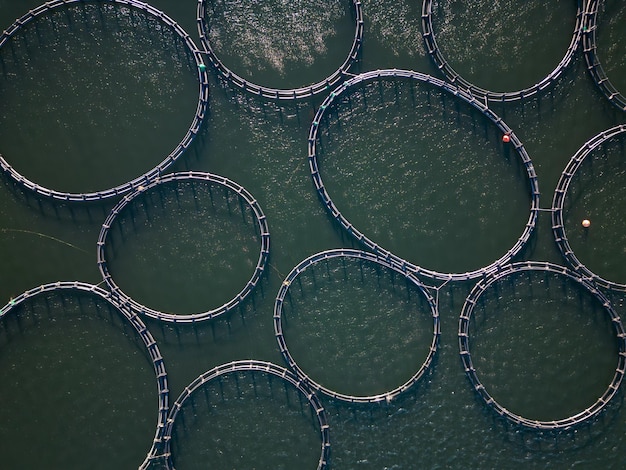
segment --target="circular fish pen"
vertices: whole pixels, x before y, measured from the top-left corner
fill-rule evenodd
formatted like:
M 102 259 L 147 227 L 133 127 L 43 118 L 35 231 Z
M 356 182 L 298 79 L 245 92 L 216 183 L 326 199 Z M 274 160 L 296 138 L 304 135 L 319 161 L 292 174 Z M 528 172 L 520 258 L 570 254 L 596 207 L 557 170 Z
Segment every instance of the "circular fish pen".
M 282 395 L 281 401 L 285 401 L 299 419 L 308 414 L 304 410 L 309 407 L 310 418 L 318 428 L 321 451 L 317 465 L 318 470 L 327 469 L 330 450 L 329 426 L 325 409 L 320 401 L 304 381 L 293 375 L 290 371 L 268 362 L 253 360 L 240 360 L 221 365 L 202 374 L 186 387 L 173 404 L 167 419 L 167 424 L 164 434 L 164 454 L 168 468 L 174 468 L 172 442 L 176 425 L 185 426 L 185 405 L 193 410 L 193 418 L 188 416 L 187 420 L 196 419 L 200 408 L 205 406 L 208 411 L 226 404 L 232 392 L 236 394 L 238 400 L 260 402 L 254 406 L 260 406 L 264 398 L 276 398 L 276 394 Z M 215 393 L 210 393 L 206 388 L 213 385 L 217 386 Z M 209 432 L 214 435 L 217 431 L 213 423 Z M 234 446 L 240 445 L 246 448 L 248 443 L 230 443 Z M 234 382 L 234 386 L 225 382 L 230 378 Z M 244 383 L 246 378 L 251 378 L 251 384 Z M 277 378 L 282 387 L 273 383 Z M 269 452 L 276 453 L 274 449 L 264 448 Z M 262 440 L 261 436 L 256 436 L 255 440 Z M 286 449 L 287 454 L 293 449 Z M 257 459 L 264 457 L 257 454 Z M 213 422 L 218 417 L 213 416 Z M 204 389 L 204 394 L 199 393 Z M 280 431 L 285 432 L 284 428 Z
M 215 52 L 211 44 L 207 16 L 210 12 L 208 4 L 214 0 L 199 0 L 197 11 L 197 24 L 201 43 L 213 67 L 227 80 L 235 86 L 250 93 L 266 98 L 278 100 L 290 100 L 306 98 L 322 93 L 326 93 L 335 85 L 350 75 L 349 70 L 358 59 L 363 35 L 363 14 L 360 0 L 352 0 L 351 3 L 354 9 L 353 14 L 355 22 L 355 28 L 352 46 L 346 59 L 336 71 L 321 81 L 307 86 L 288 89 L 282 89 L 263 86 L 251 82 L 241 77 L 226 66 Z
M 309 164 L 312 178 L 319 197 L 330 214 L 350 236 L 369 249 L 392 262 L 403 271 L 409 271 L 424 277 L 446 281 L 463 281 L 479 277 L 490 272 L 507 263 L 526 246 L 534 227 L 539 210 L 539 192 L 537 176 L 530 158 L 521 142 L 510 127 L 505 122 L 483 103 L 461 90 L 448 83 L 427 75 L 411 71 L 394 69 L 367 72 L 350 79 L 343 83 L 326 98 L 317 111 L 310 129 L 308 141 Z M 487 118 L 485 121 L 495 126 L 498 141 L 506 137 L 505 147 L 499 147 L 497 151 L 502 152 L 511 160 L 507 152 L 515 153 L 519 158 L 521 178 L 527 177 L 530 202 L 530 213 L 522 233 L 508 250 L 495 261 L 481 268 L 460 272 L 443 272 L 426 268 L 393 253 L 357 228 L 341 211 L 331 197 L 321 175 L 319 155 L 321 148 L 320 140 L 321 136 L 320 125 L 330 113 L 331 105 L 355 107 L 349 97 L 352 89 L 371 82 L 386 80 L 403 79 L 430 87 L 441 92 L 442 100 L 450 98 L 466 105 L 471 110 Z
M 589 421 L 597 416 L 607 407 L 618 391 L 626 370 L 626 333 L 618 315 L 605 295 L 591 283 L 567 268 L 549 263 L 528 261 L 509 265 L 486 277 L 476 284 L 466 299 L 460 316 L 458 333 L 460 354 L 464 369 L 473 388 L 484 402 L 489 407 L 499 416 L 517 425 L 536 430 L 565 430 Z M 479 306 L 483 307 L 483 294 L 490 289 L 494 291 L 494 296 L 499 298 L 503 295 L 498 289 L 498 283 L 508 278 L 511 288 L 515 290 L 516 282 L 512 277 L 521 273 L 539 273 L 568 281 L 578 288 L 577 297 L 586 292 L 595 306 L 603 316 L 603 320 L 616 339 L 617 363 L 613 376 L 604 392 L 594 403 L 582 410 L 564 418 L 543 420 L 528 418 L 512 411 L 498 402 L 490 393 L 480 379 L 470 352 L 470 327 L 474 327 L 475 310 Z M 513 348 L 516 362 L 520 362 L 517 348 Z M 595 324 L 593 318 L 587 318 L 586 321 Z M 525 324 L 526 332 L 532 326 Z M 498 361 L 505 361 L 501 354 Z M 554 398 L 562 400 L 562 396 Z M 549 284 L 549 280 L 542 284 Z
M 158 395 L 158 414 L 157 427 L 152 446 L 145 459 L 139 468 L 149 468 L 151 460 L 161 452 L 163 443 L 163 435 L 169 410 L 169 397 L 168 378 L 163 359 L 155 340 L 138 315 L 119 305 L 113 298 L 110 292 L 93 285 L 77 281 L 69 282 L 63 281 L 45 284 L 29 290 L 12 299 L 7 305 L 0 309 L 0 318 L 4 323 L 5 331 L 3 335 L 15 340 L 9 331 L 14 330 L 21 335 L 28 327 L 38 325 L 43 319 L 38 319 L 35 307 L 24 307 L 27 303 L 42 298 L 42 314 L 44 319 L 53 321 L 55 316 L 53 310 L 57 308 L 71 309 L 73 304 L 63 296 L 87 294 L 95 299 L 94 307 L 99 315 L 111 322 L 116 324 L 120 319 L 122 324 L 117 326 L 126 333 L 126 328 L 130 328 L 132 334 L 139 338 L 152 365 L 156 376 Z M 12 320 L 15 324 L 6 323 L 17 311 L 24 313 L 25 318 Z M 85 300 L 81 301 L 79 296 L 77 303 L 79 309 L 86 309 Z M 69 418 L 62 416 L 57 416 L 54 422 L 61 423 Z M 106 366 L 102 364 L 91 364 L 94 369 L 99 367 L 106 371 Z M 104 400 L 110 405 L 117 399 L 110 397 Z M 49 296 L 61 297 L 57 301 L 57 305 L 54 298 Z M 54 406 L 63 406 L 60 402 Z M 81 341 L 86 340 L 81 335 Z M 52 394 L 52 389 L 46 392 Z M 87 400 L 94 400 L 92 396 Z M 22 308 L 26 311 L 21 312 Z
M 487 90 L 471 83 L 457 72 L 453 68 L 443 55 L 437 42 L 433 26 L 433 0 L 423 0 L 422 9 L 422 33 L 425 45 L 428 52 L 437 68 L 442 72 L 448 81 L 465 90 L 473 97 L 487 102 L 492 101 L 504 102 L 517 101 L 535 96 L 549 88 L 558 80 L 569 65 L 578 47 L 581 36 L 584 8 L 583 1 L 579 0 L 574 31 L 565 55 L 555 68 L 543 79 L 531 86 L 517 91 L 499 92 Z
M 587 68 L 594 81 L 606 98 L 614 105 L 623 111 L 626 111 L 626 97 L 616 88 L 607 75 L 597 54 L 597 40 L 596 40 L 598 25 L 597 27 L 598 9 L 602 4 L 602 0 L 588 0 L 586 8 L 584 18 L 582 33 L 582 45 Z
M 417 278 L 405 272 L 401 271 L 392 263 L 381 256 L 358 250 L 344 249 L 338 249 L 318 253 L 306 259 L 296 266 L 285 278 L 280 288 L 275 302 L 274 313 L 274 331 L 281 352 L 289 366 L 293 370 L 313 388 L 333 398 L 354 403 L 364 403 L 389 402 L 415 385 L 429 369 L 436 353 L 440 331 L 440 325 L 436 299 L 430 294 Z M 341 260 L 344 264 L 346 260 L 359 262 L 360 275 L 358 279 L 364 280 L 364 273 L 363 264 L 373 265 L 379 284 L 382 276 L 378 270 L 387 269 L 391 277 L 391 285 L 396 286 L 395 276 L 402 280 L 406 281 L 407 287 L 416 288 L 424 307 L 428 309 L 432 322 L 432 338 L 423 362 L 417 369 L 411 367 L 410 378 L 400 385 L 382 393 L 353 395 L 333 390 L 319 383 L 303 370 L 302 366 L 295 360 L 287 345 L 285 337 L 285 328 L 291 323 L 286 317 L 285 307 L 292 305 L 292 297 L 289 289 L 303 290 L 302 274 L 308 270 L 313 273 L 314 288 L 317 286 L 313 269 L 317 264 L 326 264 L 326 269 L 320 268 L 323 272 L 327 272 L 328 277 L 333 277 L 327 263 L 334 260 Z M 350 281 L 345 265 L 341 269 L 344 273 L 338 275 L 346 281 Z M 327 361 L 316 356 L 317 360 L 322 360 L 325 368 L 329 367 Z M 360 367 L 372 367 L 372 363 L 358 365 Z M 308 293 L 303 293 L 303 297 L 310 303 Z M 413 297 L 407 293 L 401 293 L 405 297 Z M 411 325 L 415 321 L 411 316 Z M 363 317 L 360 322 L 366 322 Z M 409 334 L 403 329 L 404 334 Z
M 626 292 L 626 284 L 609 280 L 593 272 L 576 256 L 565 231 L 564 209 L 566 198 L 574 177 L 590 155 L 608 141 L 614 138 L 623 136 L 626 131 L 626 125 L 619 125 L 598 134 L 584 144 L 570 160 L 561 175 L 554 194 L 552 205 L 552 227 L 555 240 L 563 256 L 574 271 L 590 281 L 603 287 L 619 291 Z M 590 221 L 585 219 L 582 223 L 584 230 L 592 230 Z
M 153 318 L 169 322 L 191 323 L 214 318 L 235 308 L 251 294 L 260 281 L 268 261 L 270 237 L 266 218 L 256 199 L 244 188 L 227 178 L 207 173 L 191 171 L 166 175 L 138 188 L 135 192 L 128 194 L 113 208 L 102 226 L 97 243 L 97 263 L 104 280 L 111 291 L 113 297 L 123 304 L 128 304 L 137 312 Z M 252 227 L 257 233 L 256 238 L 260 243 L 260 252 L 251 276 L 244 286 L 234 297 L 217 307 L 202 312 L 186 314 L 165 312 L 145 305 L 130 296 L 122 290 L 112 277 L 107 259 L 107 240 L 121 213 L 127 208 L 131 211 L 131 230 L 135 223 L 132 205 L 136 202 L 144 207 L 147 219 L 150 220 L 150 210 L 141 199 L 147 197 L 153 192 L 159 191 L 160 187 L 171 184 L 176 185 L 180 183 L 200 184 L 207 185 L 207 207 L 212 208 L 218 206 L 217 198 L 210 186 L 216 186 L 223 189 L 224 209 L 228 218 Z M 197 205 L 198 201 L 195 186 L 186 189 L 192 204 Z M 174 188 L 174 204 L 184 195 L 185 189 Z M 167 205 L 157 193 L 156 203 L 163 205 L 163 209 L 167 211 Z M 123 232 L 123 227 L 118 227 L 123 244 L 126 236 Z M 177 240 L 168 239 L 167 243 L 178 243 Z M 152 253 L 151 256 L 159 256 L 159 253 Z M 193 262 L 200 262 L 196 257 Z M 210 238 L 206 233 L 204 236 Z
M 202 54 L 195 45 L 187 32 L 182 29 L 180 25 L 161 11 L 146 3 L 134 0 L 113 0 L 105 2 L 94 0 L 53 0 L 45 3 L 31 10 L 13 23 L 0 37 L 0 50 L 10 47 L 15 55 L 12 40 L 17 34 L 31 27 L 37 28 L 37 21 L 59 11 L 65 11 L 69 8 L 76 7 L 84 8 L 86 4 L 91 4 L 100 9 L 109 4 L 115 8 L 123 7 L 128 8 L 130 12 L 139 11 L 162 24 L 163 31 L 167 27 L 185 46 L 187 55 L 195 61 L 198 86 L 198 94 L 197 105 L 191 124 L 183 138 L 169 154 L 157 166 L 132 180 L 109 189 L 87 192 L 74 192 L 60 191 L 38 184 L 17 171 L 7 160 L 4 156 L 0 155 L 0 167 L 15 181 L 29 190 L 33 191 L 42 196 L 63 201 L 95 201 L 113 197 L 123 194 L 145 184 L 160 175 L 182 155 L 191 145 L 199 132 L 207 110 L 209 94 L 208 77 Z M 72 21 L 68 13 L 67 19 L 72 25 Z M 102 21 L 102 11 L 100 11 L 100 21 Z

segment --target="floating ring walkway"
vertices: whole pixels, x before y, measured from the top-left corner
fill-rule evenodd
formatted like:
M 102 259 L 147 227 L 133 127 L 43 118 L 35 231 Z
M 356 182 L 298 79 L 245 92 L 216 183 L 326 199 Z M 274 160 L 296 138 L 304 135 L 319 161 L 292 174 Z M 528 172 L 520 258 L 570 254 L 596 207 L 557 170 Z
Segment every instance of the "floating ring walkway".
M 390 401 L 413 386 L 423 375 L 431 364 L 437 349 L 440 332 L 440 322 L 436 300 L 432 296 L 418 279 L 405 271 L 401 271 L 397 266 L 380 256 L 365 251 L 349 249 L 336 249 L 317 253 L 298 264 L 285 278 L 280 288 L 275 302 L 273 319 L 275 335 L 281 352 L 290 367 L 314 389 L 319 391 L 333 398 L 354 403 L 372 403 L 386 401 Z M 302 370 L 290 354 L 283 334 L 282 321 L 283 304 L 290 287 L 300 274 L 308 268 L 322 261 L 341 257 L 358 259 L 378 264 L 402 275 L 410 282 L 419 288 L 429 305 L 433 319 L 433 337 L 428 354 L 421 366 L 413 376 L 405 383 L 388 392 L 366 396 L 356 396 L 339 393 L 329 389 L 317 383 Z
M 208 0 L 199 0 L 197 10 L 197 23 L 200 40 L 211 63 L 222 76 L 237 87 L 241 89 L 266 98 L 278 100 L 291 100 L 311 97 L 316 94 L 328 92 L 330 88 L 346 78 L 353 63 L 357 61 L 362 41 L 364 23 L 362 9 L 360 0 L 352 0 L 355 18 L 355 30 L 354 37 L 350 52 L 342 65 L 330 76 L 319 82 L 305 87 L 289 89 L 282 89 L 267 87 L 255 84 L 244 79 L 225 66 L 214 51 L 207 36 L 207 24 L 206 19 L 207 9 L 206 4 Z
M 486 105 L 472 96 L 467 92 L 434 77 L 413 71 L 393 69 L 387 69 L 367 72 L 354 77 L 344 82 L 325 99 L 318 109 L 311 126 L 308 141 L 308 155 L 311 174 L 319 196 L 329 212 L 348 233 L 362 244 L 376 253 L 394 262 L 404 272 L 408 270 L 420 275 L 439 280 L 464 281 L 482 276 L 509 262 L 527 243 L 534 228 L 539 210 L 539 190 L 537 176 L 530 158 L 521 142 L 509 126 Z M 382 78 L 400 78 L 416 80 L 439 88 L 464 101 L 489 118 L 503 134 L 509 136 L 509 141 L 521 159 L 528 175 L 531 200 L 530 215 L 522 234 L 513 247 L 500 258 L 488 266 L 476 270 L 463 273 L 442 273 L 420 267 L 397 256 L 375 243 L 351 224 L 342 214 L 333 202 L 324 185 L 319 169 L 317 150 L 317 139 L 318 129 L 327 108 L 336 99 L 352 87 L 367 81 Z
M 163 443 L 167 417 L 169 410 L 169 397 L 168 378 L 163 359 L 156 342 L 147 328 L 138 315 L 120 306 L 109 292 L 96 286 L 78 281 L 69 282 L 65 281 L 45 284 L 22 293 L 0 309 L 0 318 L 2 318 L 23 302 L 42 293 L 72 290 L 86 292 L 97 296 L 112 305 L 116 310 L 120 312 L 140 337 L 148 352 L 156 375 L 158 391 L 158 404 L 159 410 L 157 428 L 152 447 L 144 461 L 139 468 L 144 469 L 149 468 L 151 460 L 160 454 Z
M 253 360 L 246 360 L 242 361 L 235 361 L 219 366 L 204 373 L 187 386 L 173 404 L 167 419 L 167 425 L 164 433 L 165 451 L 164 455 L 167 460 L 168 467 L 173 468 L 171 457 L 171 441 L 173 429 L 177 417 L 183 405 L 194 393 L 206 383 L 225 375 L 240 372 L 258 372 L 275 376 L 295 387 L 302 396 L 306 397 L 320 427 L 321 439 L 321 454 L 317 468 L 321 470 L 327 468 L 330 450 L 329 426 L 325 410 L 318 398 L 310 389 L 307 384 L 293 375 L 290 371 L 268 362 Z
M 575 29 L 570 43 L 564 57 L 554 70 L 547 76 L 537 83 L 527 88 L 518 91 L 502 92 L 495 92 L 476 86 L 465 79 L 452 68 L 441 52 L 436 40 L 432 22 L 432 8 L 433 0 L 423 0 L 422 9 L 422 33 L 426 48 L 436 66 L 450 82 L 464 89 L 472 96 L 485 101 L 496 101 L 505 102 L 522 100 L 534 96 L 553 85 L 561 76 L 570 63 L 580 42 L 583 11 L 583 0 L 578 0 Z
M 41 5 L 24 15 L 13 23 L 0 37 L 0 49 L 16 34 L 37 18 L 46 14 L 57 8 L 77 4 L 92 3 L 99 4 L 108 3 L 126 6 L 140 10 L 157 18 L 172 29 L 184 42 L 196 61 L 199 84 L 198 104 L 190 127 L 181 141 L 171 153 L 156 167 L 131 181 L 106 190 L 82 193 L 63 192 L 47 188 L 29 180 L 18 172 L 0 154 L 0 168 L 18 183 L 42 196 L 64 201 L 95 201 L 117 196 L 128 192 L 146 184 L 153 179 L 158 177 L 182 155 L 190 146 L 199 132 L 207 110 L 209 94 L 208 76 L 202 55 L 187 32 L 177 23 L 164 13 L 148 4 L 137 0 L 52 0 Z
M 505 418 L 518 425 L 539 430 L 552 430 L 569 428 L 589 420 L 598 415 L 609 403 L 616 394 L 623 379 L 626 367 L 626 334 L 619 316 L 613 308 L 609 300 L 594 285 L 567 268 L 545 262 L 537 262 L 527 261 L 506 266 L 497 272 L 483 279 L 476 284 L 466 299 L 461 312 L 458 331 L 460 353 L 465 371 L 474 389 L 483 400 L 490 407 L 500 416 Z M 614 376 L 609 386 L 602 396 L 592 405 L 579 413 L 563 419 L 548 421 L 529 419 L 511 412 L 497 403 L 485 388 L 478 377 L 471 358 L 469 346 L 469 329 L 473 310 L 482 294 L 495 282 L 509 275 L 524 271 L 540 271 L 554 273 L 565 276 L 587 289 L 604 307 L 611 319 L 619 345 L 618 362 Z
M 616 89 L 607 76 L 597 55 L 597 45 L 596 41 L 597 23 L 597 16 L 598 10 L 601 0 L 588 0 L 584 18 L 582 40 L 584 55 L 588 70 L 597 85 L 610 102 L 623 111 L 626 111 L 626 97 Z
M 256 200 L 246 189 L 227 178 L 208 173 L 191 171 L 169 174 L 158 178 L 144 186 L 140 186 L 133 192 L 128 194 L 113 208 L 103 224 L 97 242 L 97 263 L 104 280 L 111 290 L 113 298 L 123 304 L 129 304 L 135 311 L 153 318 L 169 322 L 190 323 L 214 318 L 235 308 L 252 292 L 261 278 L 268 260 L 270 237 L 266 218 L 261 208 Z M 214 183 L 218 184 L 234 192 L 246 201 L 255 215 L 259 230 L 261 241 L 260 254 L 253 275 L 243 288 L 234 298 L 217 308 L 205 312 L 186 315 L 162 312 L 148 307 L 132 299 L 119 288 L 108 270 L 105 251 L 106 240 L 112 225 L 118 215 L 133 199 L 154 188 L 161 184 L 177 181 L 185 182 L 191 180 Z
M 554 194 L 552 206 L 552 227 L 556 243 L 565 258 L 574 271 L 593 282 L 603 287 L 620 291 L 626 291 L 626 284 L 607 280 L 594 273 L 576 257 L 569 243 L 565 230 L 563 216 L 563 210 L 565 198 L 570 184 L 573 177 L 587 156 L 606 141 L 616 136 L 626 132 L 626 123 L 612 128 L 601 133 L 595 136 L 583 145 L 570 160 L 561 175 Z

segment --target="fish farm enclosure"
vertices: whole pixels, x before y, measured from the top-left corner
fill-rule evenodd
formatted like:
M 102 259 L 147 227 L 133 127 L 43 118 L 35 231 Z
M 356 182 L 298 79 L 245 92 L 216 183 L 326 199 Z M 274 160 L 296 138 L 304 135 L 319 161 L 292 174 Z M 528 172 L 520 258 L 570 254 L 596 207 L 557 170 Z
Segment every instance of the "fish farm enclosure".
M 618 0 L 501 1 L 249 0 L 0 0 L 0 400 L 0 469 L 300 469 L 623 468 L 626 463 L 626 383 L 626 3 Z

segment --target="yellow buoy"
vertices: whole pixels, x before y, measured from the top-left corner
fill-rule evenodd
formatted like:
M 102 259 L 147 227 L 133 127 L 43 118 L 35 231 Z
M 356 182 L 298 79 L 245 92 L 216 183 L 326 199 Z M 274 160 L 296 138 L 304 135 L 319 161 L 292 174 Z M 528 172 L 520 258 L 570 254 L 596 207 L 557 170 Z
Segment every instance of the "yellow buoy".
M 591 224 L 590 220 L 586 219 L 585 218 L 582 222 L 582 226 L 586 228 L 590 227 Z

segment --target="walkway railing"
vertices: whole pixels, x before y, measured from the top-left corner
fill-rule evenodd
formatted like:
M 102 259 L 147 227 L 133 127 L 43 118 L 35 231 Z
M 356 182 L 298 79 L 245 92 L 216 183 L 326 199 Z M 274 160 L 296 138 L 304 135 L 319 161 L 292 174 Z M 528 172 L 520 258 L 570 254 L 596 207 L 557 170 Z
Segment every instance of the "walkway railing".
M 202 53 L 198 49 L 188 33 L 177 23 L 164 13 L 148 4 L 137 0 L 53 0 L 43 4 L 24 15 L 13 23 L 0 37 L 0 49 L 8 43 L 14 35 L 36 19 L 45 15 L 57 8 L 87 3 L 102 4 L 106 3 L 126 6 L 140 10 L 159 19 L 162 23 L 169 27 L 182 39 L 197 65 L 197 73 L 199 84 L 198 102 L 193 120 L 187 132 L 181 141 L 160 164 L 151 170 L 129 182 L 105 190 L 81 193 L 76 193 L 59 191 L 42 186 L 28 179 L 12 167 L 4 157 L 0 154 L 0 168 L 18 183 L 28 189 L 42 196 L 63 201 L 96 201 L 121 195 L 145 185 L 162 174 L 169 167 L 189 148 L 199 132 L 207 111 L 209 94 L 208 76 Z
M 534 228 L 539 210 L 539 191 L 537 175 L 530 158 L 521 142 L 510 127 L 486 105 L 466 92 L 448 83 L 428 75 L 413 71 L 393 69 L 387 69 L 367 72 L 354 77 L 339 85 L 321 104 L 314 118 L 309 132 L 308 145 L 309 165 L 314 184 L 322 202 L 329 212 L 346 231 L 364 246 L 385 258 L 392 260 L 403 272 L 409 271 L 419 275 L 440 280 L 464 281 L 482 276 L 509 262 L 527 243 Z M 496 261 L 482 268 L 462 273 L 443 273 L 421 267 L 397 256 L 374 242 L 351 224 L 335 205 L 325 187 L 319 169 L 317 145 L 319 126 L 328 107 L 344 93 L 348 92 L 353 87 L 365 82 L 384 78 L 400 78 L 414 80 L 437 87 L 466 102 L 487 117 L 500 131 L 504 135 L 508 136 L 509 143 L 518 154 L 528 175 L 531 204 L 529 217 L 522 234 L 511 249 Z
M 321 402 L 304 381 L 293 375 L 290 371 L 268 362 L 253 360 L 236 361 L 221 365 L 202 374 L 186 387 L 173 404 L 167 419 L 167 423 L 164 435 L 164 457 L 166 457 L 169 468 L 173 468 L 171 449 L 172 434 L 176 419 L 187 400 L 193 400 L 192 395 L 207 383 L 215 380 L 219 380 L 222 376 L 242 372 L 260 373 L 277 377 L 294 387 L 307 400 L 320 428 L 321 440 L 321 455 L 317 465 L 318 470 L 327 469 L 330 450 L 329 426 L 325 410 Z
M 275 335 L 279 345 L 280 351 L 291 369 L 295 371 L 296 375 L 304 380 L 313 388 L 333 398 L 354 403 L 370 403 L 390 401 L 416 384 L 429 368 L 437 350 L 440 328 L 439 314 L 436 301 L 422 283 L 414 276 L 409 273 L 399 270 L 395 264 L 384 257 L 363 251 L 350 249 L 337 249 L 325 251 L 315 254 L 301 262 L 286 276 L 280 288 L 275 302 L 273 319 Z M 308 376 L 296 362 L 289 352 L 282 328 L 282 318 L 284 301 L 290 287 L 300 274 L 310 267 L 322 261 L 334 258 L 353 258 L 377 264 L 392 270 L 403 276 L 420 290 L 428 304 L 433 321 L 433 336 L 429 351 L 423 363 L 407 382 L 387 392 L 373 395 L 363 396 L 348 395 L 334 391 L 318 383 Z
M 454 70 L 442 53 L 437 43 L 432 23 L 432 12 L 433 0 L 423 0 L 422 9 L 422 33 L 426 48 L 436 66 L 443 73 L 447 80 L 466 91 L 472 97 L 485 101 L 494 101 L 505 102 L 522 100 L 537 95 L 552 86 L 561 76 L 570 63 L 580 43 L 582 19 L 584 10 L 583 5 L 583 0 L 578 0 L 578 7 L 573 35 L 564 57 L 550 74 L 532 86 L 518 91 L 500 92 L 491 91 L 477 86 L 471 83 Z
M 603 287 L 626 292 L 626 284 L 608 280 L 594 273 L 577 258 L 570 244 L 565 230 L 563 214 L 564 204 L 568 189 L 574 176 L 586 158 L 606 141 L 621 134 L 626 133 L 626 123 L 601 132 L 583 145 L 570 160 L 561 175 L 554 193 L 552 205 L 552 228 L 556 243 L 567 262 L 574 270 L 582 276 Z
M 148 184 L 138 187 L 136 191 L 128 194 L 112 209 L 102 226 L 97 243 L 97 263 L 104 280 L 111 291 L 113 297 L 120 303 L 130 305 L 134 311 L 153 318 L 169 322 L 180 323 L 191 323 L 214 318 L 235 308 L 254 290 L 261 278 L 269 258 L 270 240 L 269 230 L 266 218 L 256 199 L 243 187 L 227 178 L 208 173 L 191 171 L 169 174 L 156 179 Z M 229 301 L 219 307 L 203 312 L 188 314 L 180 314 L 163 312 L 144 305 L 131 298 L 116 284 L 108 268 L 106 257 L 105 248 L 108 235 L 115 220 L 122 210 L 136 198 L 157 186 L 174 181 L 197 181 L 218 184 L 234 192 L 248 204 L 254 214 L 260 237 L 260 253 L 252 276 L 239 293 Z
M 606 74 L 597 53 L 597 43 L 596 39 L 597 29 L 597 19 L 599 6 L 602 4 L 602 0 L 587 0 L 587 4 L 584 16 L 582 40 L 584 55 L 588 70 L 598 87 L 611 103 L 623 111 L 626 111 L 626 97 L 615 87 Z
M 539 430 L 567 429 L 586 422 L 595 417 L 607 406 L 617 393 L 626 371 L 626 333 L 619 316 L 616 312 L 607 298 L 593 283 L 564 267 L 545 262 L 538 262 L 528 261 L 512 264 L 504 267 L 486 277 L 476 284 L 466 299 L 460 316 L 458 337 L 461 359 L 468 378 L 473 388 L 486 404 L 500 416 L 507 419 L 517 425 Z M 617 366 L 613 377 L 606 391 L 598 398 L 594 404 L 576 414 L 562 419 L 546 421 L 531 419 L 519 415 L 501 406 L 489 393 L 480 381 L 471 357 L 469 341 L 469 331 L 473 311 L 483 293 L 496 282 L 512 274 L 526 271 L 536 271 L 553 273 L 567 277 L 580 285 L 596 298 L 605 309 L 610 318 L 616 335 L 618 346 L 618 355 Z
M 208 38 L 207 5 L 211 0 L 198 0 L 197 15 L 197 25 L 201 43 L 213 67 L 227 80 L 235 86 L 250 93 L 269 99 L 280 100 L 292 100 L 312 97 L 317 94 L 329 92 L 332 87 L 349 76 L 349 70 L 358 59 L 362 42 L 364 22 L 360 0 L 351 0 L 354 7 L 355 28 L 354 39 L 349 54 L 341 66 L 328 77 L 321 81 L 308 86 L 290 89 L 281 89 L 268 87 L 255 84 L 241 77 L 228 68 L 219 58 L 213 49 Z
M 138 315 L 118 303 L 111 293 L 97 286 L 78 281 L 61 281 L 53 283 L 45 284 L 29 290 L 19 295 L 0 309 L 0 318 L 9 314 L 23 302 L 29 299 L 45 293 L 61 291 L 76 291 L 87 292 L 96 296 L 112 305 L 132 327 L 139 336 L 144 344 L 150 357 L 157 380 L 158 398 L 158 414 L 157 427 L 152 446 L 146 458 L 139 468 L 146 469 L 150 467 L 150 461 L 161 453 L 167 416 L 169 411 L 169 396 L 168 377 L 163 359 L 155 340 L 143 322 Z

